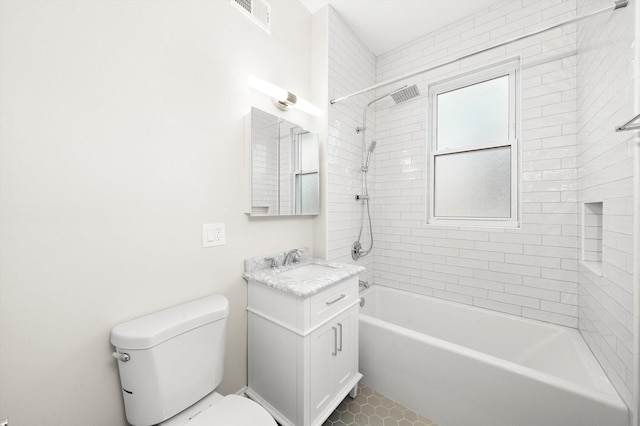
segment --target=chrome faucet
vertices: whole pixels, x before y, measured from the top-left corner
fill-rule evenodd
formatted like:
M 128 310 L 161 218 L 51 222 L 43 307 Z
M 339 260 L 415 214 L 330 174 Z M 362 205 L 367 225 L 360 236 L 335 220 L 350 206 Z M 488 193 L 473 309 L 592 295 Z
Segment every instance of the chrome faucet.
M 292 263 L 296 263 L 300 261 L 303 254 L 301 250 L 297 249 L 292 249 L 286 253 L 283 264 L 283 266 L 288 266 Z
M 369 288 L 370 286 L 369 282 L 365 280 L 359 280 L 359 285 L 360 291 L 362 291 Z

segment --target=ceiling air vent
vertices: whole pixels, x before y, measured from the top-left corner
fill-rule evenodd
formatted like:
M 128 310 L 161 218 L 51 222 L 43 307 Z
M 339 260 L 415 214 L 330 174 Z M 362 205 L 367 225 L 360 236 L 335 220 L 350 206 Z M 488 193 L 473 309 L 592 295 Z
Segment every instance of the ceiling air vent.
M 230 0 L 230 3 L 247 16 L 270 35 L 271 29 L 271 23 L 270 19 L 271 5 L 264 0 Z

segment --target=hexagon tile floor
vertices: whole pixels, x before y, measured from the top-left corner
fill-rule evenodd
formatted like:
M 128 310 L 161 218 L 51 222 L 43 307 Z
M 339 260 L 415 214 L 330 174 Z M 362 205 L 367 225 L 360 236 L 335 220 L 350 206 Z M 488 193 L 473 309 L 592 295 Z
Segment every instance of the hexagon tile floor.
M 356 398 L 352 399 L 348 396 L 344 399 L 338 407 L 324 423 L 322 426 L 438 426 L 434 422 L 423 417 L 368 387 L 358 384 L 358 394 Z

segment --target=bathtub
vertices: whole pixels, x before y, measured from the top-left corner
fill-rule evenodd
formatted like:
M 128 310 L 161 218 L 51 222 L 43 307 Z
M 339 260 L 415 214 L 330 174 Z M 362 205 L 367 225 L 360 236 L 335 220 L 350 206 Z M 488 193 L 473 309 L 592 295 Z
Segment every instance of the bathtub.
M 443 426 L 628 426 L 630 414 L 578 332 L 572 329 L 374 285 L 360 295 L 364 298 L 359 321 L 360 339 L 359 362 L 364 384 Z

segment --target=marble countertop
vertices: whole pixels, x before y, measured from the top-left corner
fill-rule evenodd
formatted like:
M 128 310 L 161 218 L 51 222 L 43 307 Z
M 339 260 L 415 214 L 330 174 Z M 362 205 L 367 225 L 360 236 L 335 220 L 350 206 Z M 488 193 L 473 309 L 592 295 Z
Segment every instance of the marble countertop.
M 319 259 L 306 258 L 301 261 L 288 266 L 282 266 L 275 268 L 266 268 L 249 271 L 243 274 L 243 278 L 248 281 L 250 280 L 302 297 L 308 297 L 330 286 L 350 277 L 357 275 L 365 270 L 365 267 L 342 263 L 331 262 Z M 327 271 L 309 278 L 304 279 L 283 277 L 282 274 L 306 265 L 314 265 L 312 264 L 328 267 Z

